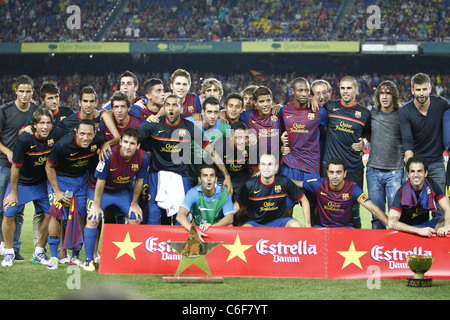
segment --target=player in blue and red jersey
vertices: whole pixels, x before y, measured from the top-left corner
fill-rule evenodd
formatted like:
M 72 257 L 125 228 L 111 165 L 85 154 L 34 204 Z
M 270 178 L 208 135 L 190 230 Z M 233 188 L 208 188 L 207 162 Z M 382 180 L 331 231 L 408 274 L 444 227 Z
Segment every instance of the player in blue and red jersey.
M 223 185 L 227 187 L 231 194 L 232 186 L 230 178 L 223 163 L 223 159 L 205 137 L 203 131 L 193 123 L 185 119 L 180 116 L 182 104 L 180 99 L 177 95 L 173 94 L 166 97 L 164 104 L 164 109 L 165 115 L 159 118 L 159 122 L 145 122 L 138 128 L 142 135 L 143 143 L 149 146 L 152 154 L 150 161 L 149 194 L 149 216 L 144 218 L 144 224 L 161 224 L 161 210 L 155 200 L 157 194 L 158 184 L 158 173 L 161 171 L 167 171 L 175 173 L 181 176 L 183 186 L 173 186 L 178 188 L 183 187 L 185 193 L 190 189 L 192 184 L 189 175 L 189 163 L 191 163 L 191 140 L 194 139 L 197 144 L 201 145 L 204 150 L 209 153 L 215 164 L 225 177 Z
M 61 209 L 63 205 L 71 206 L 71 200 L 65 194 L 65 190 L 71 189 L 76 200 L 77 214 L 79 219 L 81 230 L 84 226 L 86 215 L 87 189 L 87 184 L 89 176 L 89 169 L 94 168 L 98 161 L 97 150 L 101 147 L 105 140 L 103 134 L 99 133 L 95 131 L 95 123 L 89 119 L 84 119 L 79 122 L 75 131 L 64 136 L 55 144 L 47 159 L 46 168 L 47 177 L 49 182 L 48 191 L 50 202 L 50 213 L 52 216 L 49 223 L 49 236 L 48 241 L 51 251 L 51 256 L 48 267 L 50 269 L 57 269 L 58 263 L 58 247 L 60 240 L 60 221 L 65 221 L 68 217 L 68 213 Z M 73 249 L 73 257 L 78 256 L 78 250 Z
M 240 208 L 246 208 L 248 214 L 247 219 L 242 226 L 247 227 L 301 227 L 300 222 L 293 218 L 286 216 L 285 207 L 286 209 L 286 198 L 288 194 L 294 202 L 300 202 L 302 206 L 306 226 L 310 228 L 310 216 L 309 203 L 302 190 L 296 186 L 292 180 L 283 175 L 277 174 L 279 165 L 275 156 L 271 154 L 263 154 L 260 158 L 259 164 L 260 170 L 260 176 L 254 177 L 249 180 L 243 185 L 239 195 L 238 201 Z M 240 209 L 238 214 L 243 214 Z
M 34 203 L 35 212 L 39 214 L 42 213 L 45 217 L 40 225 L 39 231 L 39 235 L 32 261 L 46 264 L 48 260 L 44 250 L 47 241 L 48 217 L 49 206 L 47 190 L 45 167 L 47 157 L 56 141 L 63 136 L 64 131 L 53 127 L 53 115 L 50 109 L 44 108 L 39 108 L 33 114 L 31 121 L 32 134 L 25 132 L 19 135 L 14 146 L 11 171 L 11 179 L 6 191 L 3 206 L 5 211 L 2 225 L 4 242 L 6 250 L 5 257 L 2 263 L 3 266 L 11 266 L 14 261 L 14 257 L 13 240 L 16 227 L 15 218 L 20 211 L 22 206 L 31 201 Z
M 189 73 L 185 70 L 181 69 L 177 69 L 171 76 L 170 81 L 170 86 L 172 93 L 178 96 L 182 101 L 182 107 L 181 117 L 187 117 L 191 116 L 195 113 L 201 113 L 202 109 L 200 98 L 195 94 L 189 92 L 191 85 L 191 78 Z
M 143 87 L 144 94 L 144 98 L 134 104 L 132 104 L 130 109 L 129 114 L 144 121 L 151 115 L 157 115 L 164 102 L 165 95 L 163 83 L 161 79 L 152 78 L 145 81 Z
M 290 150 L 288 154 L 282 156 L 280 173 L 294 180 L 305 181 L 316 178 L 320 178 L 320 145 L 319 143 L 321 126 L 327 126 L 328 116 L 326 111 L 323 107 L 319 107 L 319 112 L 312 111 L 310 104 L 310 87 L 308 81 L 304 78 L 295 78 L 291 84 L 291 91 L 295 100 L 282 107 L 279 113 L 279 117 L 282 124 L 282 131 L 287 131 Z M 316 205 L 315 198 L 313 194 L 306 192 L 312 212 Z M 294 204 L 288 197 L 287 204 L 288 214 L 292 214 L 290 208 L 293 208 Z
M 141 222 L 143 217 L 142 210 L 138 204 L 139 197 L 141 192 L 144 180 L 148 178 L 149 157 L 147 153 L 139 148 L 141 139 L 140 132 L 135 128 L 128 128 L 123 131 L 119 142 L 119 146 L 114 146 L 105 161 L 99 161 L 94 176 L 97 180 L 95 187 L 90 189 L 88 194 L 88 219 L 84 231 L 86 259 L 84 265 L 84 270 L 91 271 L 95 271 L 94 262 L 94 252 L 97 235 L 97 228 L 103 216 L 103 211 L 108 207 L 114 205 L 118 207 L 120 214 L 124 215 L 130 224 L 137 224 Z
M 386 214 L 371 201 L 361 188 L 354 183 L 345 179 L 347 173 L 346 168 L 346 163 L 342 159 L 332 158 L 327 162 L 327 178 L 315 179 L 307 181 L 294 181 L 298 186 L 315 193 L 318 205 L 318 210 L 319 222 L 318 226 L 330 228 L 353 228 L 352 208 L 355 202 L 359 203 L 377 217 L 383 223 L 387 226 L 388 220 Z
M 253 91 L 253 94 L 256 108 L 254 110 L 244 111 L 241 113 L 240 120 L 246 124 L 250 133 L 256 134 L 260 154 L 269 153 L 273 154 L 279 162 L 279 158 L 281 129 L 279 118 L 277 115 L 272 115 L 272 107 L 273 103 L 271 90 L 263 85 Z

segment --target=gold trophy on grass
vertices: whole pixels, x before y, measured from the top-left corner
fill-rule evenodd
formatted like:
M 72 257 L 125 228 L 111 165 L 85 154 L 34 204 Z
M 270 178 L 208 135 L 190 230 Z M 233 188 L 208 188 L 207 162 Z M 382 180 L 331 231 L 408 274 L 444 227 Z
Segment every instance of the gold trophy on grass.
M 407 277 L 407 286 L 412 287 L 432 287 L 432 277 L 425 277 L 425 273 L 430 269 L 434 258 L 433 256 L 423 255 L 408 255 L 407 258 L 409 268 L 413 271 L 415 277 Z

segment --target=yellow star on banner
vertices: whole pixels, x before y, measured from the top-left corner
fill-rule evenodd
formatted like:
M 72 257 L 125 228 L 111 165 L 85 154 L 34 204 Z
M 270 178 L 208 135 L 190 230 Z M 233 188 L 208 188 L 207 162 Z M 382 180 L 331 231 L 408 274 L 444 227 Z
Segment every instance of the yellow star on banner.
M 363 268 L 362 267 L 359 259 L 369 251 L 356 251 L 353 241 L 351 241 L 350 248 L 346 251 L 337 251 L 340 255 L 344 257 L 345 259 L 344 263 L 341 269 L 343 269 L 352 263 L 359 267 L 361 269 Z
M 224 247 L 230 251 L 229 255 L 226 261 L 227 262 L 234 258 L 234 257 L 238 257 L 244 261 L 245 262 L 247 262 L 246 258 L 245 253 L 246 250 L 253 246 L 254 245 L 245 245 L 241 244 L 240 238 L 238 234 L 235 239 L 234 244 L 227 245 L 223 244 Z
M 125 237 L 124 241 L 120 242 L 116 241 L 113 241 L 113 244 L 120 248 L 120 249 L 116 257 L 116 259 L 117 259 L 122 256 L 122 255 L 127 254 L 135 260 L 136 260 L 135 256 L 134 251 L 135 248 L 142 244 L 142 242 L 132 242 L 130 238 L 129 231 Z

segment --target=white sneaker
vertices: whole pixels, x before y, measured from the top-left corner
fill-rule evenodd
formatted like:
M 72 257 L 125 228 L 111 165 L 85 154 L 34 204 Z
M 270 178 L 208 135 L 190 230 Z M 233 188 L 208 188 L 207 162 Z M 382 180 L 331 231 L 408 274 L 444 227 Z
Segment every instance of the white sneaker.
M 6 248 L 5 250 L 4 242 L 1 242 L 0 247 L 0 256 L 4 256 L 5 254 L 5 252 Z
M 14 253 L 7 253 L 9 254 L 4 254 L 4 258 L 1 264 L 4 267 L 11 267 L 14 263 L 14 257 L 15 257 Z
M 41 252 L 39 253 L 33 253 L 31 260 L 32 263 L 39 263 L 44 265 L 48 265 L 49 260 L 45 253 Z
M 51 257 L 48 261 L 47 268 L 50 270 L 57 270 L 58 268 L 59 259 L 56 257 Z
M 62 264 L 70 264 L 71 260 L 70 261 L 70 257 L 66 256 L 65 258 L 59 259 L 59 263 Z
M 79 256 L 75 256 L 70 258 L 71 262 L 70 264 L 80 266 L 78 267 L 83 267 L 84 263 L 80 258 Z

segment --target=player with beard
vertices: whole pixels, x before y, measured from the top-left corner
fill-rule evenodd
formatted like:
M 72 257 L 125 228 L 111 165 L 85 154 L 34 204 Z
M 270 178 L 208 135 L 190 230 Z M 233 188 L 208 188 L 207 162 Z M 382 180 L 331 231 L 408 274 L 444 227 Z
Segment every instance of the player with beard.
M 340 91 L 341 99 L 336 101 L 329 100 L 324 106 L 328 113 L 328 122 L 326 143 L 323 161 L 324 169 L 331 158 L 338 158 L 345 161 L 347 170 L 347 179 L 355 183 L 362 189 L 364 189 L 364 167 L 360 150 L 354 150 L 353 145 L 360 142 L 360 139 L 370 135 L 370 125 L 371 115 L 369 110 L 356 102 L 356 96 L 359 92 L 358 84 L 355 78 L 350 76 L 346 76 L 340 80 Z M 358 229 L 361 225 L 359 207 L 359 203 L 355 203 L 352 216 L 354 220 L 353 226 Z M 320 176 L 325 177 L 327 172 L 322 172 Z
M 296 185 L 309 191 L 315 193 L 318 205 L 318 210 L 319 222 L 316 226 L 331 228 L 354 228 L 354 220 L 352 216 L 352 208 L 355 202 L 359 203 L 378 218 L 381 222 L 387 225 L 388 221 L 387 217 L 383 211 L 372 202 L 358 185 L 350 181 L 344 180 L 347 174 L 345 161 L 337 158 L 333 158 L 328 161 L 327 168 L 327 178 L 315 179 L 307 181 L 293 181 Z
M 399 111 L 399 118 L 403 146 L 406 161 L 414 155 L 420 155 L 426 159 L 428 163 L 428 179 L 434 181 L 442 190 L 446 190 L 445 171 L 445 166 L 443 156 L 443 124 L 442 120 L 444 112 L 450 108 L 450 104 L 446 98 L 431 95 L 432 86 L 429 76 L 423 73 L 418 73 L 411 78 L 411 89 L 414 99 L 406 103 Z M 442 216 L 444 212 L 438 207 L 438 214 Z
M 45 170 L 46 159 L 56 141 L 63 136 L 64 131 L 54 128 L 53 130 L 53 114 L 48 108 L 39 108 L 33 114 L 31 125 L 33 134 L 23 133 L 18 137 L 14 148 L 11 171 L 11 180 L 3 201 L 3 206 L 5 209 L 2 227 L 6 251 L 2 266 L 12 266 L 14 259 L 13 239 L 16 226 L 15 221 L 15 217 L 20 211 L 20 207 L 33 200 L 34 207 L 36 213 L 41 213 L 46 217 L 40 225 L 37 244 L 33 255 L 32 262 L 47 264 L 48 260 L 44 250 L 47 241 L 48 229 L 48 216 L 49 206 L 47 190 L 47 180 Z
M 142 136 L 142 140 L 145 144 L 150 146 L 152 154 L 150 162 L 149 193 L 149 212 L 148 217 L 144 217 L 143 224 L 161 224 L 161 210 L 156 201 L 156 197 L 158 189 L 158 175 L 160 171 L 168 171 L 180 175 L 182 180 L 182 186 L 173 186 L 179 190 L 184 189 L 184 194 L 191 188 L 192 184 L 189 174 L 189 166 L 191 154 L 191 140 L 195 140 L 211 157 L 216 165 L 224 176 L 224 187 L 227 186 L 230 193 L 232 193 L 232 188 L 230 177 L 225 168 L 222 157 L 216 152 L 213 147 L 206 138 L 202 130 L 189 121 L 181 117 L 182 103 L 180 97 L 173 94 L 166 97 L 164 104 L 164 109 L 165 115 L 159 118 L 159 122 L 145 122 L 138 128 Z M 170 223 L 171 218 L 164 215 L 163 223 Z

